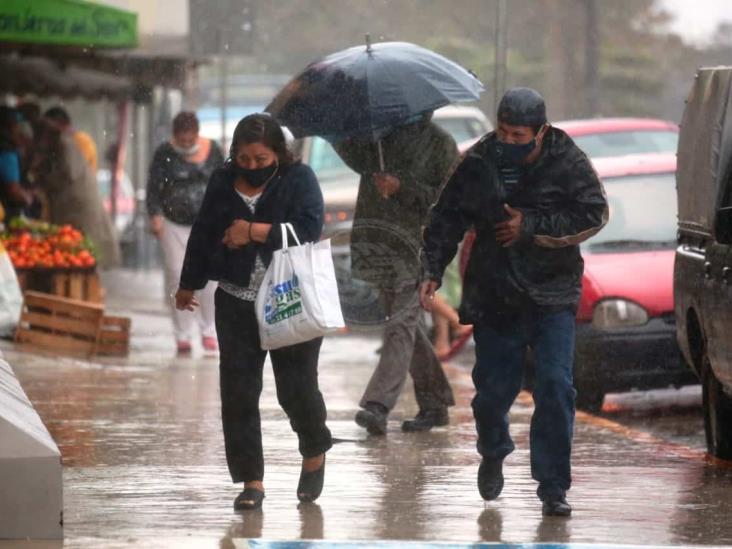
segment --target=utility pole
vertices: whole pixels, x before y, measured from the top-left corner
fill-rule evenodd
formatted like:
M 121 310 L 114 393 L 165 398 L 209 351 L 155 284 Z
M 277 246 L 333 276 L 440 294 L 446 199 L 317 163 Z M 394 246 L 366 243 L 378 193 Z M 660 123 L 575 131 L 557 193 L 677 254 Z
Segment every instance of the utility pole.
M 597 0 L 585 0 L 586 18 L 585 76 L 585 116 L 590 117 L 596 116 L 600 113 L 599 102 L 600 91 L 599 80 L 599 49 L 600 45 L 599 26 L 599 18 Z
M 220 71 L 219 76 L 220 100 L 221 134 L 221 147 L 223 151 L 227 151 L 226 143 L 227 141 L 227 134 L 226 125 L 228 105 L 228 44 L 225 39 L 224 30 L 220 28 L 219 33 L 219 67 Z
M 496 0 L 496 10 L 495 51 L 494 74 L 494 98 L 493 113 L 497 112 L 499 102 L 506 88 L 507 68 L 507 0 Z

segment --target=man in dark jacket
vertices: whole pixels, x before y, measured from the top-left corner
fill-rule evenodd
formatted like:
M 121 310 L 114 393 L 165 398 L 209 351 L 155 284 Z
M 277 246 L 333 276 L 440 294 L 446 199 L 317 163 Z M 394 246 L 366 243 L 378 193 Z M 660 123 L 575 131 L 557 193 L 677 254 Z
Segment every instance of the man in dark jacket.
M 417 417 L 401 424 L 404 431 L 420 431 L 448 423 L 447 408 L 455 403 L 452 391 L 421 320 L 418 294 L 420 275 L 419 253 L 422 227 L 439 188 L 458 156 L 454 139 L 432 122 L 430 113 L 415 122 L 398 127 L 382 138 L 380 146 L 371 139 L 354 139 L 336 144 L 335 149 L 347 164 L 361 176 L 351 238 L 352 276 L 370 283 L 378 289 L 384 305 L 386 320 L 380 359 L 360 402 L 362 408 L 354 419 L 371 434 L 382 435 L 386 432 L 387 416 L 394 406 L 406 380 L 407 372 L 412 375 L 419 409 Z
M 482 138 L 466 155 L 449 180 L 431 214 L 430 222 L 424 233 L 423 262 L 425 278 L 420 291 L 421 304 L 427 309 L 467 227 L 475 227 L 476 239 L 466 272 L 460 314 L 462 323 L 475 324 L 476 364 L 472 376 L 477 391 L 472 403 L 478 435 L 478 450 L 483 459 L 478 472 L 478 488 L 485 501 L 497 498 L 503 488 L 502 461 L 515 447 L 509 434 L 508 413 L 521 387 L 525 352 L 529 345 L 533 350 L 535 361 L 534 415 L 530 435 L 532 477 L 539 482 L 538 495 L 543 501 L 543 514 L 568 516 L 572 511 L 565 498 L 571 482 L 570 457 L 575 408 L 572 376 L 575 335 L 575 316 L 581 292 L 583 265 L 578 244 L 597 233 L 607 222 L 608 210 L 603 188 L 587 157 L 563 131 L 547 125 L 544 100 L 538 92 L 529 88 L 514 88 L 505 93 L 497 113 L 498 129 Z

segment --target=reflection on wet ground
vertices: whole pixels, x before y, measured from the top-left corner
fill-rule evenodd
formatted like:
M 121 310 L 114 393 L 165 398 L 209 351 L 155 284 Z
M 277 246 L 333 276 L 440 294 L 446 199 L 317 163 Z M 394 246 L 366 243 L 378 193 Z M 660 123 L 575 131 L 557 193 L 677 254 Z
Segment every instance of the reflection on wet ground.
M 244 538 L 271 540 L 436 540 L 449 542 L 671 544 L 732 544 L 732 469 L 705 461 L 702 449 L 646 432 L 641 424 L 622 426 L 616 417 L 578 416 L 574 452 L 574 485 L 568 497 L 575 510 L 572 519 L 543 518 L 529 469 L 528 441 L 531 399 L 524 394 L 512 411 L 512 432 L 518 448 L 505 463 L 506 487 L 497 502 L 483 504 L 474 485 L 478 462 L 470 402 L 472 390 L 467 367 L 470 351 L 447 370 L 456 390 L 457 405 L 451 412 L 451 426 L 428 433 L 406 434 L 399 430 L 399 421 L 417 410 L 409 387 L 390 421 L 388 437 L 368 439 L 352 420 L 360 394 L 375 362 L 378 339 L 371 334 L 336 337 L 324 343 L 320 382 L 329 410 L 329 426 L 339 441 L 329 455 L 324 493 L 316 505 L 299 505 L 295 493 L 300 466 L 296 440 L 276 400 L 271 370 L 267 368 L 262 402 L 267 496 L 262 511 L 235 514 L 230 506 L 239 489 L 232 485 L 226 469 L 219 413 L 217 360 L 210 358 L 170 359 L 170 342 L 151 328 L 168 322 L 162 316 L 140 315 L 134 322 L 141 335 L 161 343 L 138 348 L 128 361 L 99 364 L 22 354 L 7 347 L 6 355 L 62 451 L 64 466 L 65 547 L 112 549 L 118 547 L 245 548 Z M 61 547 L 59 543 L 0 542 L 0 547 Z

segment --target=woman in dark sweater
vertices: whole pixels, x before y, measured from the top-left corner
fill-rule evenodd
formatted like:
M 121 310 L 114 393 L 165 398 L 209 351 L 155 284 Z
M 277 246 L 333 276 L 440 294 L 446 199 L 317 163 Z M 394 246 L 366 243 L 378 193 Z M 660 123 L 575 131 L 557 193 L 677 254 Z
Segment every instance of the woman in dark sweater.
M 274 251 L 281 247 L 281 223 L 291 223 L 302 242 L 319 240 L 323 223 L 323 199 L 316 177 L 310 168 L 293 160 L 279 126 L 269 115 L 255 114 L 241 120 L 234 131 L 229 159 L 224 166 L 213 173 L 189 239 L 175 304 L 179 310 L 193 310 L 198 304 L 193 292 L 204 287 L 209 280 L 219 280 L 215 298 L 216 327 L 220 348 L 220 380 L 223 426 L 228 467 L 234 482 L 244 482 L 244 489 L 234 501 L 235 510 L 260 508 L 264 497 L 263 477 L 264 473 L 260 418 L 258 403 L 262 387 L 262 371 L 267 352 L 261 349 L 254 304 L 258 288 Z M 314 501 L 322 490 L 326 452 L 331 446 L 331 435 L 325 423 L 326 409 L 318 386 L 317 367 L 322 337 L 304 343 L 270 351 L 279 400 L 298 436 L 303 462 L 297 494 L 300 501 Z

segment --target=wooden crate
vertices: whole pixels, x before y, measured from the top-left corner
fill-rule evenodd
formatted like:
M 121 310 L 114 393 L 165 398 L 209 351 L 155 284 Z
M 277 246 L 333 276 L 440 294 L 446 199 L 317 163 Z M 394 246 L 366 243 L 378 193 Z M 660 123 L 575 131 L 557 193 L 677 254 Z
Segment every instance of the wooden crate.
M 72 299 L 97 303 L 102 303 L 103 299 L 102 290 L 98 274 L 94 271 L 60 271 L 52 274 L 51 280 L 52 288 L 51 294 Z
M 24 269 L 16 271 L 21 290 L 51 294 L 61 297 L 95 303 L 102 303 L 104 299 L 103 291 L 96 269 Z
M 102 305 L 26 290 L 20 319 L 15 334 L 15 342 L 64 353 L 79 354 L 90 356 L 95 355 L 100 334 L 104 310 Z
M 96 351 L 97 355 L 112 356 L 127 356 L 129 352 L 129 348 L 131 320 L 125 317 L 103 316 Z

